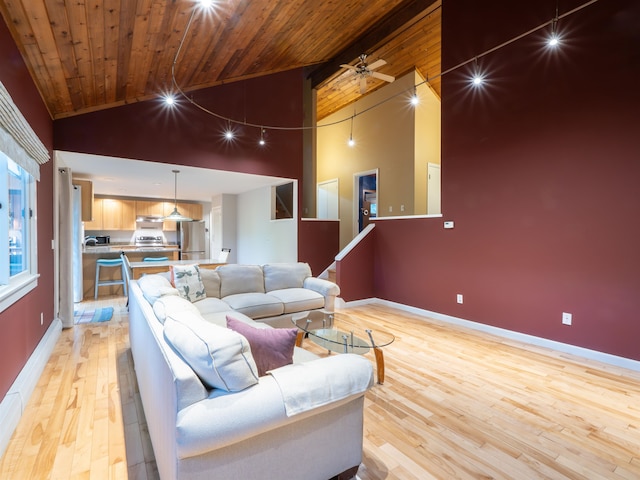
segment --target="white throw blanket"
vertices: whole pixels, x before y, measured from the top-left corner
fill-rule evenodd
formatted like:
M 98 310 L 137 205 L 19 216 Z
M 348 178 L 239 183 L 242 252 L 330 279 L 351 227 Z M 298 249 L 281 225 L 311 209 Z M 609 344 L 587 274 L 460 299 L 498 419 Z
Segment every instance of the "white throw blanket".
M 277 382 L 283 397 L 287 416 L 292 416 L 364 392 L 373 385 L 373 370 L 370 362 L 364 357 L 354 354 L 344 354 L 310 362 L 288 365 L 268 372 Z

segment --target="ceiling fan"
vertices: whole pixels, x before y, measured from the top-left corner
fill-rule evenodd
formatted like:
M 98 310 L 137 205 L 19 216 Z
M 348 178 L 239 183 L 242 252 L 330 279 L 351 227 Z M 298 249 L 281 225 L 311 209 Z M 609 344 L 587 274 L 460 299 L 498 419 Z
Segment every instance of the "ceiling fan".
M 360 54 L 358 63 L 356 65 L 342 64 L 341 67 L 354 71 L 355 76 L 359 77 L 360 87 L 360 93 L 362 94 L 366 93 L 367 77 L 373 77 L 388 82 L 393 82 L 396 77 L 389 75 L 373 71 L 387 63 L 384 59 L 378 59 L 369 65 L 366 61 L 367 55 L 365 54 Z

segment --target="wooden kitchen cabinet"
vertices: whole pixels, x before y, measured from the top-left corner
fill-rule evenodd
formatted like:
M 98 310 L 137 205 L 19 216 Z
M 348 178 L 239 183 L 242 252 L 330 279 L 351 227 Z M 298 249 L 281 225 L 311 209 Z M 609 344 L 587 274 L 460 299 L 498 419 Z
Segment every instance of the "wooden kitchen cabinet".
M 178 202 L 177 207 L 178 211 L 183 215 L 193 219 L 194 220 L 202 220 L 202 213 L 203 211 L 202 204 Z M 163 221 L 163 231 L 176 231 L 176 222 L 170 221 Z M 164 216 L 168 215 L 172 213 L 175 207 L 175 202 L 164 202 Z
M 136 216 L 164 216 L 164 202 L 160 201 L 136 200 L 135 203 L 135 212 Z
M 135 201 L 131 200 L 124 200 L 112 198 L 94 198 L 93 209 L 94 221 L 86 222 L 84 226 L 85 230 L 135 230 L 136 226 L 135 205 Z
M 72 184 L 76 186 L 81 187 L 81 221 L 87 222 L 93 220 L 93 202 L 94 198 L 93 189 L 93 183 L 89 180 L 74 179 L 72 180 Z
M 109 198 L 104 198 L 102 208 L 102 218 L 103 216 L 102 228 L 106 230 L 135 230 L 136 226 L 135 201 L 131 200 L 125 200 Z
M 84 230 L 101 230 L 103 227 L 103 199 L 94 197 L 93 201 L 92 212 L 92 221 L 84 221 Z

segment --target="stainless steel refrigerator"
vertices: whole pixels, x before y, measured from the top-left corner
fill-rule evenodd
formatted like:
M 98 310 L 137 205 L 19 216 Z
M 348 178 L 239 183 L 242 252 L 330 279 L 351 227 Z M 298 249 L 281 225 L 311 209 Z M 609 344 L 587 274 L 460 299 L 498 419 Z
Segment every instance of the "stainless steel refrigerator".
M 180 249 L 180 260 L 197 260 L 206 258 L 206 244 L 205 225 L 204 221 L 192 221 L 188 222 L 178 222 L 178 233 Z

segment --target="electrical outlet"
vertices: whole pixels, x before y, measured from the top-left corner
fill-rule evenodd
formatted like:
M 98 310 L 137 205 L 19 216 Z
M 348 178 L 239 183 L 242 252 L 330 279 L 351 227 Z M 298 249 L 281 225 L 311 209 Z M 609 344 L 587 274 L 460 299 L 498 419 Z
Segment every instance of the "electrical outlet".
M 389 206 L 389 212 L 391 213 L 393 211 L 393 207 L 391 206 Z
M 459 304 L 463 304 L 463 295 L 461 294 L 457 294 L 457 303 Z
M 572 325 L 572 314 L 570 313 L 563 312 L 562 315 L 562 324 L 567 325 Z

